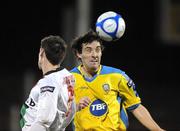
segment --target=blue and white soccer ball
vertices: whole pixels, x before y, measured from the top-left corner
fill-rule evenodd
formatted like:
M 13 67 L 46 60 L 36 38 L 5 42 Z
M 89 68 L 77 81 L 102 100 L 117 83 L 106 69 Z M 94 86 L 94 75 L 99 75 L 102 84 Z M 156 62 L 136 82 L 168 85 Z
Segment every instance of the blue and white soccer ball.
M 101 37 L 100 38 L 106 41 L 112 41 L 117 40 L 122 37 L 125 31 L 125 22 L 121 15 L 113 11 L 109 11 L 104 13 L 99 16 L 96 22 L 96 30 L 97 34 Z

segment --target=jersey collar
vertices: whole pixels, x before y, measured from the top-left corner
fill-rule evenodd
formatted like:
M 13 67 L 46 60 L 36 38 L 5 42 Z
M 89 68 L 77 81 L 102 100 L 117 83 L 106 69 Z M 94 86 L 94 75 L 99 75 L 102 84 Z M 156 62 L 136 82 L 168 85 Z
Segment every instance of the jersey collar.
M 62 70 L 62 67 L 59 67 L 54 70 L 51 70 L 45 73 L 44 76 L 47 75 L 48 75 L 55 72 Z
M 82 75 L 85 80 L 90 82 L 93 81 L 100 73 L 102 68 L 101 64 L 96 74 L 91 78 L 85 77 L 84 73 L 81 68 L 82 65 L 79 65 L 77 68 Z
M 84 75 L 84 74 L 81 68 L 82 64 L 77 67 L 81 74 Z M 102 67 L 102 66 L 101 64 L 96 74 L 97 75 L 99 75 L 101 71 Z

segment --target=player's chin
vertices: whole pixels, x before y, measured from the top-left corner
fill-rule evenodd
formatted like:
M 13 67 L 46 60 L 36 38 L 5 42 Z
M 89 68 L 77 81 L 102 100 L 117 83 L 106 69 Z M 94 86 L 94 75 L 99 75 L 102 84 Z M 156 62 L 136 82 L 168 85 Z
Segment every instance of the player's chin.
M 99 67 L 100 66 L 99 63 L 93 63 L 91 66 L 93 70 L 97 70 Z
M 38 63 L 38 67 L 41 71 L 42 68 L 40 63 Z

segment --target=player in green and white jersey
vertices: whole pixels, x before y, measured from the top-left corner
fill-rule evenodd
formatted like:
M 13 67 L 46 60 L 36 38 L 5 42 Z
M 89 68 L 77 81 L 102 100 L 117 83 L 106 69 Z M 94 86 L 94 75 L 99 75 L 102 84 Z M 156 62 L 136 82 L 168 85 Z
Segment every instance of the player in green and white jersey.
M 20 112 L 21 116 L 20 125 L 23 131 L 62 131 L 66 128 L 73 118 L 75 112 L 74 95 L 73 97 L 74 91 L 73 92 L 74 82 L 74 77 L 70 72 L 65 69 L 60 69 L 60 65 L 64 58 L 66 51 L 66 46 L 64 41 L 61 37 L 57 36 L 53 36 L 51 35 L 41 40 L 41 47 L 40 47 L 38 63 L 39 69 L 41 69 L 43 74 L 43 78 L 39 80 L 35 86 L 32 89 L 28 98 L 23 105 Z

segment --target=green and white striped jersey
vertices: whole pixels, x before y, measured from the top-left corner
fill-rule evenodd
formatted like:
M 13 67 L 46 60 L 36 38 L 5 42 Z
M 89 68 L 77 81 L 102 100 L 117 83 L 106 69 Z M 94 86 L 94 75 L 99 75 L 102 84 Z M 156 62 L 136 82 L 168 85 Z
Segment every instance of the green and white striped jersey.
M 32 89 L 28 98 L 23 105 L 20 112 L 21 116 L 20 125 L 22 129 L 22 131 L 26 131 L 30 128 L 32 124 L 36 123 L 40 123 L 48 129 L 48 131 L 62 131 L 66 128 L 73 118 L 75 112 L 74 91 L 73 89 L 74 85 L 74 76 L 65 69 L 61 70 L 57 70 L 46 73 L 43 78 L 39 80 L 35 86 Z

